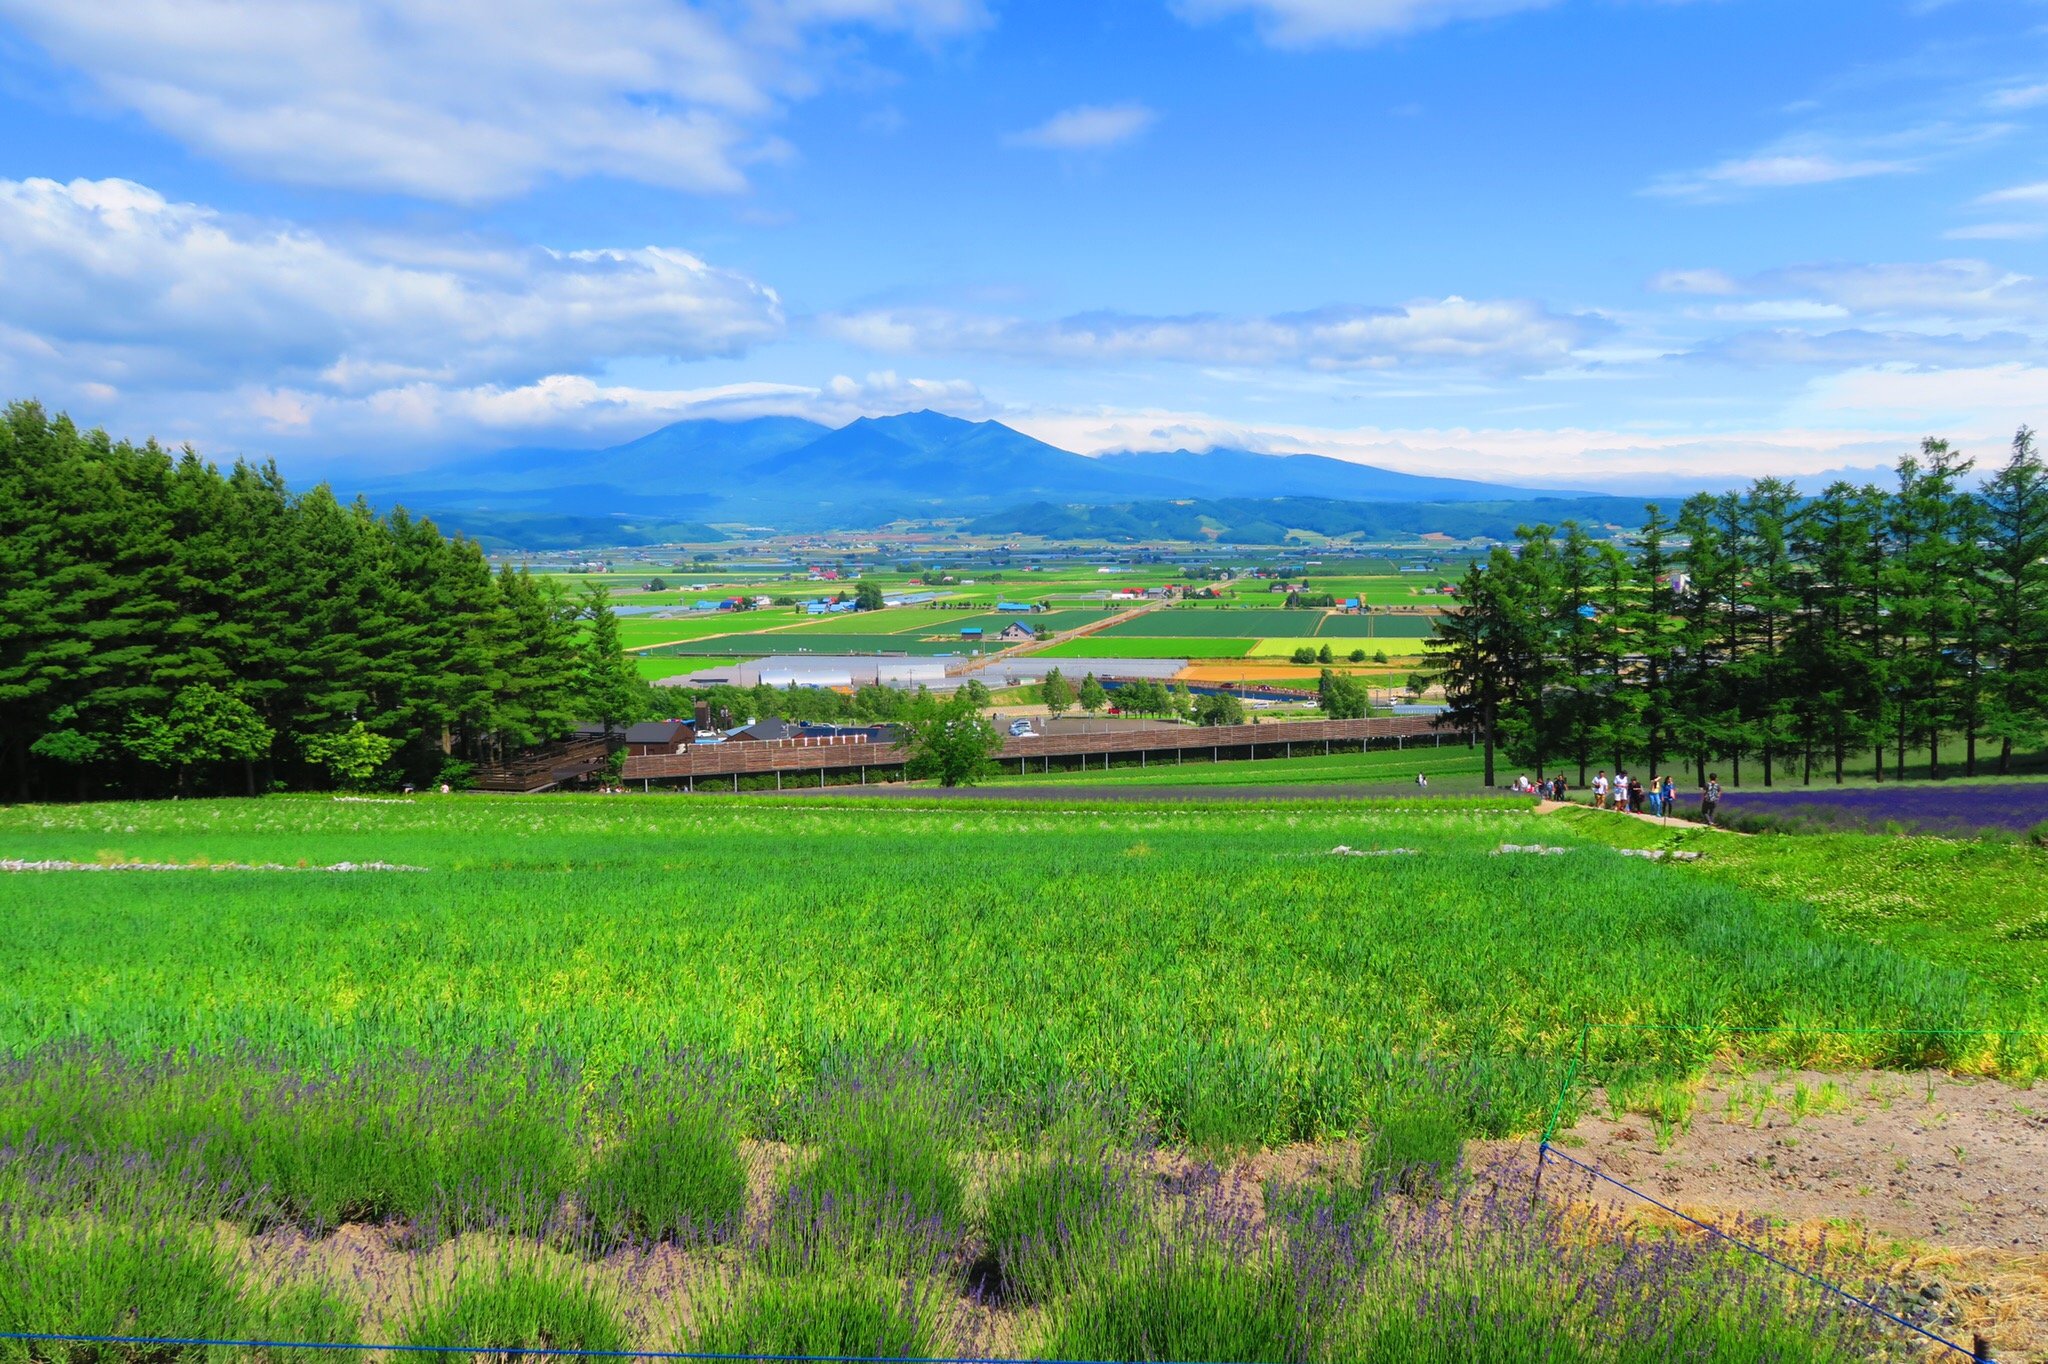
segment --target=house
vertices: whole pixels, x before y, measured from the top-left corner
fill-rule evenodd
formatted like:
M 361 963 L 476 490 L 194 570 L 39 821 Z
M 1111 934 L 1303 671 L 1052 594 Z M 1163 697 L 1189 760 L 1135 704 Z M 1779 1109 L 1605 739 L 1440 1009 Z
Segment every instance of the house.
M 645 756 L 683 752 L 695 741 L 695 722 L 690 720 L 669 719 L 641 722 L 627 727 L 623 735 L 627 753 L 631 756 Z
M 1011 643 L 1031 642 L 1040 638 L 1040 632 L 1037 628 L 1019 621 L 1011 621 L 998 633 L 997 638 L 1000 642 Z

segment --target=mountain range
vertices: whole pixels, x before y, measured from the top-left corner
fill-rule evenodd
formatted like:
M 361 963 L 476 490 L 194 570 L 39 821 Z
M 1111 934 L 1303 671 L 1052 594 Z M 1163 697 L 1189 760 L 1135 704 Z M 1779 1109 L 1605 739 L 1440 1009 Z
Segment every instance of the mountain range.
M 1028 505 L 1092 506 L 1191 499 L 1289 498 L 1426 504 L 1515 503 L 1570 497 L 1574 494 L 1411 474 L 1310 454 L 1271 454 L 1228 448 L 1081 456 L 992 421 L 973 422 L 927 410 L 853 422 L 837 429 L 793 417 L 683 421 L 605 449 L 513 448 L 363 485 L 358 489 L 377 505 L 401 504 L 480 538 L 543 549 L 542 542 L 619 543 L 622 532 L 639 539 L 714 539 L 709 523 L 760 525 L 783 530 L 857 529 L 905 519 L 982 516 Z

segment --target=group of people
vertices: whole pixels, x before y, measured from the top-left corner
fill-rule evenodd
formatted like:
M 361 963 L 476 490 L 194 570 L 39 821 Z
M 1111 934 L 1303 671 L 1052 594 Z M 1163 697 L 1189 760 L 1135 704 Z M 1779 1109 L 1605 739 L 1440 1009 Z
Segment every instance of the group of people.
M 1592 808 L 1660 817 L 1676 814 L 1676 785 L 1671 775 L 1653 776 L 1647 782 L 1620 770 L 1610 776 L 1603 768 L 1591 781 Z M 1536 780 L 1523 773 L 1512 782 L 1513 791 L 1559 802 L 1567 800 L 1570 789 L 1562 773 Z M 1711 774 L 1701 790 L 1701 818 L 1706 824 L 1714 825 L 1721 794 L 1718 774 Z M 1426 784 L 1426 779 L 1418 776 L 1418 784 Z
M 1661 777 L 1652 776 L 1647 785 L 1640 779 L 1618 770 L 1611 779 L 1603 768 L 1592 781 L 1594 809 L 1610 808 L 1621 813 L 1645 813 L 1656 817 L 1672 812 L 1675 802 L 1675 781 L 1668 775 Z

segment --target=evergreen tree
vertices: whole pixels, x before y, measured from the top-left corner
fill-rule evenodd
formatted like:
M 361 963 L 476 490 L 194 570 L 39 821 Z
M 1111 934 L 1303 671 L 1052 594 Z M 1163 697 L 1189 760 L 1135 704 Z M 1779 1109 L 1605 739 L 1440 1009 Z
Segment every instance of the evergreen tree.
M 1443 687 L 1447 707 L 1436 723 L 1475 734 L 1483 750 L 1483 783 L 1490 787 L 1496 784 L 1496 751 L 1501 739 L 1503 715 L 1521 693 L 1531 651 L 1528 624 L 1510 587 L 1514 558 L 1504 549 L 1495 549 L 1484 564 L 1474 563 L 1458 584 L 1459 609 L 1438 617 L 1434 627 L 1439 648 L 1430 657 L 1429 682 Z
M 2015 435 L 2009 460 L 1983 488 L 1984 553 L 1978 567 L 1984 611 L 1982 644 L 1989 674 L 1984 721 L 1985 732 L 1999 744 L 1998 771 L 2009 774 L 2016 746 L 2039 744 L 2048 734 L 2048 479 L 2031 430 L 2023 426 Z
M 1091 717 L 1097 714 L 1107 705 L 1107 694 L 1092 671 L 1086 674 L 1078 691 L 1078 703 L 1081 709 Z
M 606 734 L 651 716 L 647 683 L 639 676 L 635 663 L 623 650 L 616 614 L 612 611 L 607 587 L 600 581 L 585 586 L 580 609 L 585 625 L 577 683 L 581 699 L 580 712 L 595 723 L 605 726 Z
M 1074 705 L 1075 697 L 1071 686 L 1056 666 L 1043 679 L 1038 689 L 1041 702 L 1052 717 L 1057 718 Z

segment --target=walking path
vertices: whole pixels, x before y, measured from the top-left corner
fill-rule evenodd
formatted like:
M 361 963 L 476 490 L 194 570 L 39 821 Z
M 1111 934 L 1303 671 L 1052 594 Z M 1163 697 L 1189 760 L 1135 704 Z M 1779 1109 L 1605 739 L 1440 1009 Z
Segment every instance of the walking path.
M 1698 821 L 1668 816 L 1654 816 L 1646 813 L 1600 810 L 1595 813 L 1620 816 L 1641 821 L 1655 826 L 1685 829 L 1710 830 L 1723 833 L 1739 832 L 1715 825 L 1708 825 Z M 1535 808 L 1540 815 L 1568 809 L 1592 809 L 1592 807 L 1569 801 L 1556 801 L 1545 799 L 1537 801 Z

